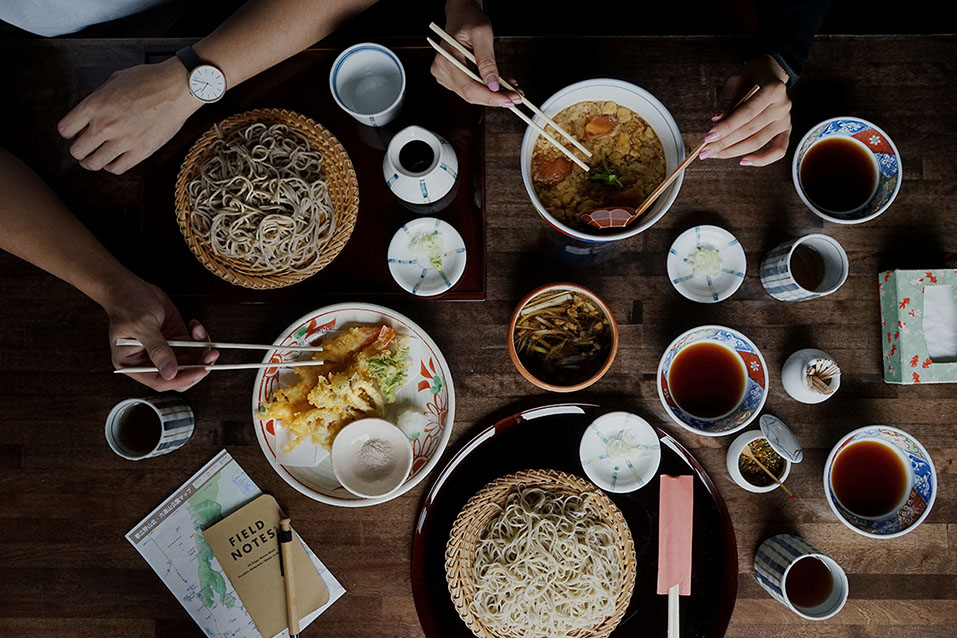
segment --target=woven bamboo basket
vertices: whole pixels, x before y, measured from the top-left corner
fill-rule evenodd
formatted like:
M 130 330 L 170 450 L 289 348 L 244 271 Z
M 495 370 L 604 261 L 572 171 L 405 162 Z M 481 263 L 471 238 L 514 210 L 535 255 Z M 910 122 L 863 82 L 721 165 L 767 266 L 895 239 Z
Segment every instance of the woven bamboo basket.
M 489 524 L 502 510 L 510 491 L 524 487 L 537 487 L 561 494 L 585 495 L 597 507 L 603 521 L 613 529 L 617 540 L 619 571 L 622 576 L 622 585 L 617 597 L 614 613 L 595 627 L 577 631 L 569 638 L 606 638 L 622 620 L 632 596 L 636 575 L 636 555 L 630 530 L 622 514 L 609 497 L 581 478 L 567 473 L 551 470 L 528 470 L 503 477 L 491 482 L 469 500 L 454 522 L 445 552 L 445 568 L 448 585 L 454 606 L 462 619 L 478 638 L 515 638 L 509 635 L 496 633 L 486 627 L 472 614 L 471 605 L 477 587 L 471 574 L 478 542 Z
M 323 167 L 334 212 L 335 230 L 328 242 L 323 246 L 314 262 L 305 270 L 277 272 L 256 268 L 244 261 L 215 254 L 208 239 L 193 232 L 189 220 L 191 205 L 186 189 L 189 182 L 196 177 L 212 142 L 216 139 L 215 127 L 207 131 L 193 146 L 187 155 L 177 177 L 175 192 L 175 204 L 178 225 L 190 250 L 205 267 L 219 277 L 233 284 L 252 289 L 269 289 L 285 287 L 299 282 L 313 275 L 332 262 L 345 246 L 351 235 L 357 219 L 359 196 L 356 172 L 343 146 L 327 129 L 306 116 L 288 110 L 268 108 L 249 111 L 231 116 L 218 125 L 225 136 L 237 129 L 259 122 L 269 125 L 282 123 L 306 135 L 312 150 L 322 153 Z

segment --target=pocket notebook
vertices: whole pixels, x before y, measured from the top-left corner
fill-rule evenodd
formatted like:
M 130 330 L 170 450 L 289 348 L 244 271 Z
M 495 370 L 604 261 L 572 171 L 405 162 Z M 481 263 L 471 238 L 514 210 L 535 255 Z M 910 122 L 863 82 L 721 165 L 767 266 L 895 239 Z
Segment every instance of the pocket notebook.
M 281 513 L 279 506 L 271 495 L 263 494 L 221 521 L 202 532 L 204 537 L 262 636 L 271 637 L 287 628 L 286 607 L 283 578 L 280 568 L 280 556 L 278 530 Z M 304 618 L 327 602 L 330 594 L 307 554 L 297 534 L 292 547 L 294 558 L 292 566 L 295 577 L 296 596 L 300 617 Z

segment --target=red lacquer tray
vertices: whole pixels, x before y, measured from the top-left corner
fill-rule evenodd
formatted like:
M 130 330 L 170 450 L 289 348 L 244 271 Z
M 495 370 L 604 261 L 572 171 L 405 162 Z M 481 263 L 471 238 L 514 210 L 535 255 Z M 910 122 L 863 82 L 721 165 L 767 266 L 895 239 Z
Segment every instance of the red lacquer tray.
M 420 622 L 428 638 L 467 638 L 473 635 L 458 615 L 449 597 L 444 568 L 445 546 L 454 520 L 468 499 L 493 479 L 521 470 L 539 468 L 561 470 L 586 478 L 579 459 L 579 441 L 588 424 L 609 410 L 592 404 L 562 404 L 527 410 L 511 416 L 480 433 L 459 452 L 439 474 L 424 500 L 417 520 L 413 539 L 411 569 L 413 593 Z M 725 635 L 734 607 L 737 589 L 737 553 L 735 536 L 725 503 L 709 476 L 695 458 L 669 435 L 657 428 L 662 452 L 659 474 L 695 475 L 692 596 L 681 597 L 681 635 L 699 638 L 718 638 Z M 633 536 L 637 558 L 637 575 L 634 593 L 625 616 L 612 636 L 665 636 L 667 631 L 667 596 L 656 595 L 657 574 L 659 482 L 656 478 L 643 488 L 628 494 L 608 494 L 625 516 Z

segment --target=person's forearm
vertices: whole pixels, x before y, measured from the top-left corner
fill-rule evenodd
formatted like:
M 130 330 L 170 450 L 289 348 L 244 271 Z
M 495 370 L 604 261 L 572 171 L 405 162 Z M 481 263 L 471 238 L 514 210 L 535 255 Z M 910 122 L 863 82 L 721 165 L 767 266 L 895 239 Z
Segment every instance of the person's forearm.
M 213 64 L 222 70 L 230 87 L 235 86 L 255 75 L 295 54 L 326 36 L 352 17 L 374 4 L 376 0 L 250 0 L 211 34 L 193 46 L 200 59 Z
M 136 285 L 140 280 L 114 258 L 111 254 L 69 210 L 37 175 L 10 153 L 0 148 L 0 248 L 29 262 L 71 284 L 105 308 L 110 305 L 110 301 L 124 290 Z
M 764 0 L 756 3 L 759 26 L 756 36 L 756 42 L 759 52 L 770 55 L 789 76 L 788 85 L 792 85 L 803 72 L 814 36 L 825 19 L 832 0 Z

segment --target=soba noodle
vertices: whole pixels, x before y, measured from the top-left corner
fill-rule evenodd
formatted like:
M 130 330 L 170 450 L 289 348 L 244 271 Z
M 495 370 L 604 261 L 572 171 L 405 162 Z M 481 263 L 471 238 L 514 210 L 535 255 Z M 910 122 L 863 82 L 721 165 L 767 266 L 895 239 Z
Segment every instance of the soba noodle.
M 525 488 L 510 493 L 503 511 L 490 523 L 478 545 L 473 570 L 476 589 L 471 608 L 473 614 L 489 629 L 502 635 L 532 638 L 555 638 L 568 636 L 578 630 L 595 628 L 614 613 L 620 582 L 615 535 L 611 527 L 602 521 L 596 508 L 588 499 L 578 495 L 558 496 L 537 488 Z
M 273 273 L 305 270 L 314 263 L 322 246 L 330 239 L 334 231 L 334 213 L 322 167 L 322 155 L 310 148 L 307 138 L 301 133 L 283 124 L 254 123 L 224 136 L 217 125 L 217 135 L 199 169 L 199 175 L 187 184 L 187 192 L 192 204 L 190 222 L 193 232 L 206 237 L 216 254 L 246 262 L 249 268 Z

